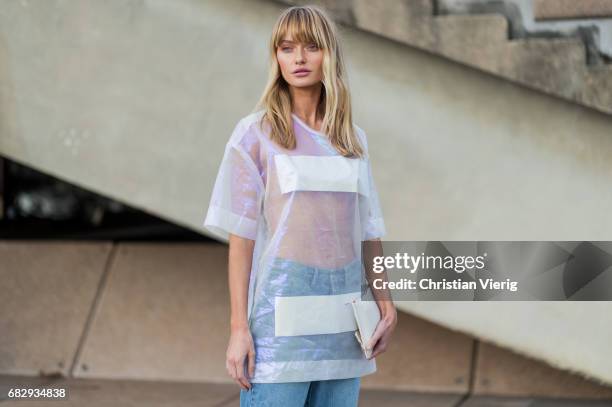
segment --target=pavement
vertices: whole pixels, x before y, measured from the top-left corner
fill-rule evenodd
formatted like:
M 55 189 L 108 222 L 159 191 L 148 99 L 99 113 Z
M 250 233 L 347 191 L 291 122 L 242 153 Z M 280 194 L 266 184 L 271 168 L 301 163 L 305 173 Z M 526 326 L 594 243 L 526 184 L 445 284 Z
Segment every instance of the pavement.
M 156 381 L 146 381 L 127 379 L 90 379 L 68 378 L 60 376 L 52 377 L 39 377 L 0 375 L 0 407 L 39 407 L 48 406 L 61 407 L 65 406 L 92 407 L 153 407 L 162 406 L 185 407 L 239 407 L 239 389 L 236 384 L 220 383 Z M 612 407 L 612 400 L 557 399 L 518 397 L 484 396 L 457 394 L 423 393 L 386 390 L 375 390 L 361 388 L 359 407 L 534 407 Z M 43 388 L 67 389 L 68 396 L 65 400 L 36 399 L 25 397 L 18 400 L 7 400 L 7 390 L 14 387 L 26 389 Z

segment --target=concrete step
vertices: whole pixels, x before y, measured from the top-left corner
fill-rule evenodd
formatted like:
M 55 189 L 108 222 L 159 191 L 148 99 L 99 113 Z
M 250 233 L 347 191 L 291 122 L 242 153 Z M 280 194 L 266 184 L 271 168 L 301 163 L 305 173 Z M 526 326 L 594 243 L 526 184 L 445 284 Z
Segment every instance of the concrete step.
M 593 17 L 612 17 L 612 1 L 608 0 L 582 0 L 578 1 L 574 0 L 535 0 L 533 5 L 535 18 L 539 20 L 546 19 L 581 19 Z
M 452 43 L 460 43 L 466 46 L 470 45 L 475 46 L 489 46 L 492 44 L 501 43 L 508 40 L 508 21 L 503 15 L 492 13 L 490 14 L 466 15 L 441 15 L 433 17 L 432 22 L 437 33 L 437 37 L 441 41 Z
M 584 87 L 584 91 L 580 96 L 582 102 L 589 105 L 612 106 L 612 92 L 610 91 L 612 88 L 612 65 L 608 64 L 609 65 L 595 66 L 588 68 L 583 81 Z
M 544 53 L 554 59 L 553 65 L 563 68 L 569 63 L 579 63 L 582 65 L 586 65 L 586 56 L 584 43 L 578 38 L 566 38 L 561 37 L 557 38 L 528 38 L 512 39 L 508 41 L 509 47 L 521 57 L 526 59 L 533 58 L 542 61 L 544 56 L 538 54 Z
M 560 95 L 567 98 L 571 98 L 576 94 L 581 92 L 581 79 L 586 68 L 586 57 L 585 44 L 578 38 L 522 38 L 508 41 L 499 58 L 498 70 L 500 74 L 530 87 L 544 91 L 550 94 Z
M 498 51 L 504 47 L 508 40 L 508 20 L 501 14 L 480 14 L 478 15 L 444 15 L 436 16 L 431 20 L 432 34 L 432 42 L 428 48 L 447 57 L 472 66 L 476 66 L 488 72 L 497 72 Z

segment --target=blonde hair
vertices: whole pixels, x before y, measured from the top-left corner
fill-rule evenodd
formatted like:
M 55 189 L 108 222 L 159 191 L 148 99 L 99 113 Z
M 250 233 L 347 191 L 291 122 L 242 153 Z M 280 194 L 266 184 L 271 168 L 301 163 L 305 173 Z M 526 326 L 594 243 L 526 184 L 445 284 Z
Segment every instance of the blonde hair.
M 277 48 L 288 33 L 294 41 L 316 44 L 323 52 L 321 97 L 317 107 L 317 116 L 323 116 L 321 131 L 329 137 L 331 143 L 341 155 L 363 157 L 364 150 L 355 133 L 352 122 L 351 100 L 345 66 L 336 26 L 323 9 L 317 6 L 308 5 L 290 7 L 284 10 L 275 23 L 269 43 L 270 65 L 268 80 L 263 93 L 254 110 L 265 110 L 259 128 L 266 122 L 269 126 L 270 139 L 286 149 L 294 149 L 297 145 L 292 123 L 292 102 L 288 84 L 283 78 L 276 56 Z

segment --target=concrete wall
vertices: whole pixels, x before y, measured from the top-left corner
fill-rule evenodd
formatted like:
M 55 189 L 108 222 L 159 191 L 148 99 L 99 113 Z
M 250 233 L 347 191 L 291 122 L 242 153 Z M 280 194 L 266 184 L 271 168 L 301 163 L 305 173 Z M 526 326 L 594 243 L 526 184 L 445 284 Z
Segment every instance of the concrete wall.
M 3 3 L 0 10 L 0 154 L 199 231 L 225 143 L 238 119 L 250 111 L 263 87 L 266 75 L 266 43 L 272 25 L 281 8 L 275 3 L 245 0 L 68 2 L 59 1 Z M 542 94 L 394 42 L 346 28 L 344 32 L 356 121 L 368 133 L 375 178 L 380 192 L 390 240 L 611 240 L 612 117 Z M 604 322 L 612 309 L 611 304 L 562 303 L 481 303 L 452 305 L 441 303 L 402 303 L 397 306 L 447 326 L 460 329 L 561 367 L 612 383 L 612 367 L 609 363 L 612 326 Z M 499 311 L 504 311 L 503 326 L 499 319 Z
M 97 379 L 115 379 L 132 389 L 131 380 L 194 383 L 234 383 L 225 370 L 225 352 L 229 335 L 229 294 L 227 288 L 228 246 L 221 244 L 155 242 L 151 243 L 0 241 L 0 258 L 5 259 L 0 271 L 0 385 L 7 382 L 7 375 L 64 377 L 88 380 L 86 387 L 100 389 Z M 415 391 L 435 394 L 487 396 L 494 395 L 530 397 L 594 398 L 612 400 L 612 388 L 550 367 L 545 364 L 405 313 L 400 313 L 393 340 L 388 350 L 377 358 L 377 373 L 364 377 L 363 387 L 369 389 Z M 201 394 L 202 398 L 211 396 L 209 391 Z M 82 386 L 71 385 L 71 392 Z

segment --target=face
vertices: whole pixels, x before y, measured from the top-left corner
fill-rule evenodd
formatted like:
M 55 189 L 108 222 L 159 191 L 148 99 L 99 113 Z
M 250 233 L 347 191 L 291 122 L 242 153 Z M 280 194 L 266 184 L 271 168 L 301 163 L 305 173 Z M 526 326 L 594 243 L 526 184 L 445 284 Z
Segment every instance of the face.
M 323 51 L 317 47 L 314 43 L 308 44 L 304 44 L 292 41 L 291 37 L 285 37 L 277 48 L 276 55 L 283 78 L 292 86 L 299 87 L 306 87 L 316 85 L 320 83 L 322 79 L 322 71 Z M 304 70 L 304 72 L 296 72 L 300 70 Z

